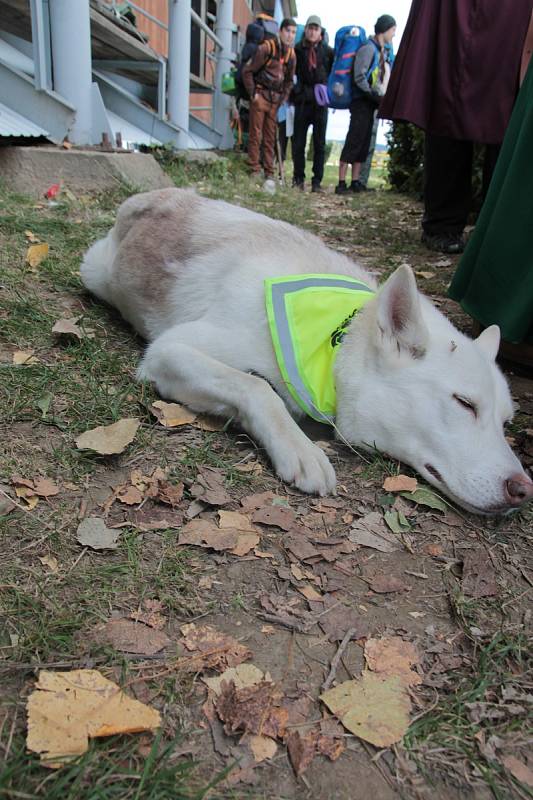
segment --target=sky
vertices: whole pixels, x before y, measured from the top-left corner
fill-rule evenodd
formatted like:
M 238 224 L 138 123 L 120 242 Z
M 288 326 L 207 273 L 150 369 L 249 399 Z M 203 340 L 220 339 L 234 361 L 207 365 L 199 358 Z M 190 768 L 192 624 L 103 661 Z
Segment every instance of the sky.
M 296 0 L 298 11 L 297 22 L 304 25 L 309 15 L 316 14 L 321 18 L 322 24 L 328 31 L 330 43 L 333 47 L 335 33 L 341 27 L 347 25 L 358 25 L 364 28 L 368 34 L 374 33 L 374 23 L 379 16 L 384 13 L 391 14 L 397 22 L 397 31 L 393 43 L 395 53 L 397 51 L 409 12 L 411 0 L 368 0 L 364 4 L 346 0 Z M 327 139 L 344 140 L 348 129 L 349 121 L 349 112 L 329 109 Z M 385 132 L 389 123 L 381 122 L 378 131 L 378 143 L 385 144 Z

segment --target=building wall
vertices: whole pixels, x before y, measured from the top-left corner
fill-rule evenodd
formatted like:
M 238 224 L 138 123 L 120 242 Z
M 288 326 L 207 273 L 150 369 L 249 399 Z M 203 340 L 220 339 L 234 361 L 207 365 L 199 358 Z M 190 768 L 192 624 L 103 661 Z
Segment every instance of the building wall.
M 137 28 L 149 37 L 149 45 L 157 52 L 166 57 L 168 53 L 168 37 L 167 32 L 138 12 L 136 12 Z M 212 107 L 212 94 L 208 92 L 199 92 L 191 91 L 190 98 L 191 113 L 207 123 L 211 123 Z M 251 0 L 233 0 L 233 19 L 243 40 L 245 35 L 247 25 L 252 19 Z M 136 0 L 136 4 L 143 8 L 149 13 L 168 25 L 168 0 Z M 205 60 L 205 80 L 209 82 L 214 81 L 214 61 Z M 206 37 L 205 46 L 207 52 L 211 52 L 214 44 Z M 197 106 L 203 106 L 208 108 L 198 111 Z

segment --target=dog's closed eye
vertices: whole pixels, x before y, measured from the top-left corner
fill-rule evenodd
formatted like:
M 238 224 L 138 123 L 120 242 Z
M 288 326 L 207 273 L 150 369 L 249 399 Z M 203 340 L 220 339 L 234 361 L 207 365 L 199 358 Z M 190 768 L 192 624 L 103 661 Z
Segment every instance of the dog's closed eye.
M 457 394 L 453 394 L 453 399 L 463 407 L 473 414 L 476 419 L 478 415 L 478 409 L 475 403 L 469 399 Z

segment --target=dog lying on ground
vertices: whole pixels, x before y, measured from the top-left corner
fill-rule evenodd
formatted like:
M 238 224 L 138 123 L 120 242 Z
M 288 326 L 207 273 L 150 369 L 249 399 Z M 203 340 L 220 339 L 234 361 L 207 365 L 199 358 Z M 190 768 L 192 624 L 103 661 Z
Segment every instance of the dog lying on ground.
M 462 334 L 417 290 L 413 274 L 406 265 L 397 269 L 377 292 L 373 277 L 346 257 L 327 248 L 317 237 L 287 224 L 221 201 L 208 200 L 189 190 L 167 189 L 135 195 L 121 205 L 114 228 L 87 251 L 81 269 L 82 281 L 90 291 L 116 308 L 149 343 L 137 376 L 153 382 L 162 397 L 184 403 L 196 411 L 233 418 L 265 448 L 279 477 L 305 492 L 323 495 L 334 492 L 337 478 L 327 456 L 303 432 L 295 420 L 304 413 L 334 425 L 338 436 L 351 445 L 379 450 L 414 467 L 424 479 L 469 511 L 492 514 L 518 507 L 533 496 L 533 485 L 504 438 L 504 426 L 514 412 L 508 387 L 495 362 L 500 339 L 497 326 L 488 327 L 475 341 Z

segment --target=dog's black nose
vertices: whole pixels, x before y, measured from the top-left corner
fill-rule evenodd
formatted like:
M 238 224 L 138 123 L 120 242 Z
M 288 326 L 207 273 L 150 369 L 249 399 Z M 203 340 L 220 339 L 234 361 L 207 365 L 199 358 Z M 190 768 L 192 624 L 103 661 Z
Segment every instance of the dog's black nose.
M 533 497 L 533 481 L 524 474 L 515 474 L 504 482 L 504 490 L 507 502 L 511 505 L 519 506 Z

